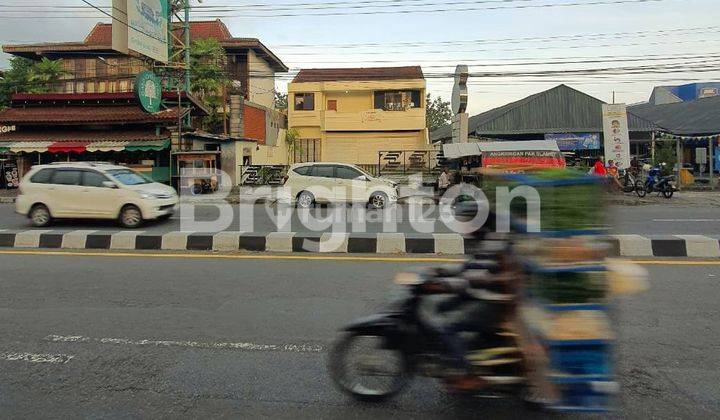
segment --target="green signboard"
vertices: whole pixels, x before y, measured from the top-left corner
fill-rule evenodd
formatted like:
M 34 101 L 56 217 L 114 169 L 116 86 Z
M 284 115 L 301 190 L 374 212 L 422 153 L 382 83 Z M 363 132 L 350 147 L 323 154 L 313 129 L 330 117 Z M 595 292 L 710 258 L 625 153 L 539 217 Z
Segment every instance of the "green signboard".
M 159 111 L 162 97 L 162 87 L 160 79 L 151 71 L 144 71 L 137 76 L 135 83 L 135 93 L 143 109 L 151 114 Z

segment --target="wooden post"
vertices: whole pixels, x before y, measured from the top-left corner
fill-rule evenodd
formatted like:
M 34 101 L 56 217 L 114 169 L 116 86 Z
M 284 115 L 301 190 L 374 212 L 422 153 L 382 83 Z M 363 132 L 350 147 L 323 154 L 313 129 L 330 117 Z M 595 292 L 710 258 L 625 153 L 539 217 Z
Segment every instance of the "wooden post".
M 677 173 L 678 187 L 679 191 L 682 187 L 681 174 L 682 165 L 683 163 L 682 152 L 682 148 L 681 139 L 678 135 L 678 137 L 676 137 L 676 147 L 677 169 Z
M 715 141 L 715 137 L 710 137 L 708 140 L 708 155 L 709 163 L 708 161 L 709 175 L 709 185 L 712 190 L 714 187 L 714 163 L 713 142 Z
M 656 138 L 656 134 L 654 131 L 651 136 L 651 163 L 654 164 L 655 162 L 655 156 Z

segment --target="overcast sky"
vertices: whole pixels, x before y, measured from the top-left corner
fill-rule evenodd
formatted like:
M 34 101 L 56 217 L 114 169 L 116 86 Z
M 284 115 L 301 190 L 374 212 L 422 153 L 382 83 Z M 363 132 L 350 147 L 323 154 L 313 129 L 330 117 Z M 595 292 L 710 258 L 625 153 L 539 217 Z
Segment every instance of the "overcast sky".
M 565 75 L 541 79 L 536 76 L 471 77 L 469 113 L 477 113 L 546 89 L 563 82 L 605 101 L 610 101 L 614 90 L 617 102 L 632 103 L 647 100 L 654 85 L 683 83 L 687 80 L 707 81 L 719 79 L 720 26 L 715 26 L 717 0 L 456 0 L 368 0 L 353 2 L 346 0 L 278 0 L 269 2 L 218 0 L 205 0 L 203 6 L 229 6 L 222 11 L 215 9 L 193 9 L 195 19 L 221 17 L 235 36 L 260 38 L 292 69 L 307 67 L 357 67 L 420 64 L 428 76 L 428 88 L 431 94 L 449 98 L 453 80 L 438 77 L 453 70 L 457 63 L 469 63 L 471 72 L 521 72 L 619 67 L 693 65 L 698 70 L 681 73 L 589 76 Z M 39 0 L 37 4 L 19 0 L 3 0 L 0 6 L 0 43 L 81 41 L 96 21 L 111 21 L 97 12 L 61 8 L 67 6 L 87 6 L 80 0 Z M 612 57 L 631 59 L 626 62 L 570 63 L 548 65 L 547 61 L 605 61 Z M 620 1 L 632 2 L 559 7 L 533 7 L 541 5 L 589 3 L 610 3 Z M 333 47 L 325 44 L 355 44 L 359 43 L 383 44 L 378 46 Z M 110 6 L 110 0 L 90 0 L 98 6 Z M 287 79 L 278 79 L 276 87 L 284 92 Z M 307 14 L 352 13 L 348 15 L 307 16 Z M 1 54 L 0 67 L 7 66 L 7 55 Z M 411 10 L 435 10 L 422 13 L 396 13 Z M 608 36 L 586 35 L 628 33 L 632 34 Z M 308 44 L 314 46 L 294 47 L 287 44 Z M 324 7 L 312 6 L 308 3 L 325 3 Z M 455 8 L 463 11 L 440 11 Z

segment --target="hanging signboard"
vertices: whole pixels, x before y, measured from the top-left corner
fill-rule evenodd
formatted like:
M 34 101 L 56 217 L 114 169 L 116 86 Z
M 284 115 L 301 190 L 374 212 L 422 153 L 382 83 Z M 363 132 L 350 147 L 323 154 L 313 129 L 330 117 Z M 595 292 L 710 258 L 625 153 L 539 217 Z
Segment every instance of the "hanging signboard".
M 592 150 L 597 150 L 601 149 L 600 139 L 598 133 L 547 133 L 545 136 L 545 140 L 549 140 L 556 141 L 559 149 L 563 151 Z
M 154 113 L 159 111 L 162 97 L 162 88 L 160 80 L 152 71 L 145 71 L 137 75 L 135 83 L 135 93 L 142 108 L 147 112 Z
M 614 160 L 619 169 L 625 169 L 630 167 L 630 153 L 629 136 L 626 104 L 603 104 L 602 106 L 604 137 L 604 154 L 606 162 L 610 160 Z
M 168 36 L 169 6 L 167 0 L 113 0 L 113 36 L 112 43 L 113 49 L 126 54 L 131 50 L 160 62 L 168 63 Z
M 538 168 L 563 168 L 566 166 L 564 156 L 558 151 L 543 150 L 539 151 L 527 150 L 518 150 L 516 151 L 486 151 L 482 152 L 482 167 L 489 167 L 524 166 L 530 166 Z

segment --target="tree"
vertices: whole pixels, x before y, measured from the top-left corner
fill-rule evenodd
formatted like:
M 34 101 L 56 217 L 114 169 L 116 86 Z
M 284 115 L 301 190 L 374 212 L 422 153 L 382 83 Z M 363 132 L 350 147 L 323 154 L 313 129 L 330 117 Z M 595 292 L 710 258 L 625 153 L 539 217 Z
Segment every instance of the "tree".
M 669 175 L 672 171 L 677 162 L 677 157 L 676 142 L 672 141 L 663 141 L 659 142 L 659 146 L 655 148 L 655 158 L 652 165 L 658 165 L 662 163 L 666 164 L 665 168 L 661 168 L 662 175 Z
M 28 80 L 30 83 L 29 93 L 43 93 L 52 91 L 54 85 L 58 83 L 62 76 L 63 76 L 69 73 L 64 70 L 61 60 L 51 60 L 45 57 L 41 61 L 34 64 L 30 70 Z
M 295 163 L 295 157 L 297 153 L 302 153 L 301 147 L 299 143 L 299 134 L 295 127 L 287 130 L 285 139 L 287 148 L 288 158 L 288 162 Z
M 274 107 L 279 110 L 283 110 L 288 108 L 288 95 L 289 94 L 276 91 L 274 93 Z
M 450 106 L 450 102 L 444 101 L 439 96 L 433 101 L 429 92 L 426 97 L 426 125 L 429 131 L 431 132 L 436 130 L 451 123 L 452 119 L 452 112 Z
M 201 99 L 210 112 L 204 119 L 202 123 L 204 129 L 210 132 L 216 133 L 222 130 L 224 123 L 220 110 L 224 111 L 224 105 L 222 99 L 222 93 L 229 83 L 229 79 L 225 72 L 225 51 L 216 39 L 212 38 L 195 40 L 190 47 L 191 92 Z
M 0 81 L 0 109 L 9 106 L 12 94 L 18 92 L 27 92 L 29 87 L 30 72 L 33 66 L 33 61 L 20 57 L 14 56 L 10 58 L 10 68 L 4 72 L 4 76 Z

